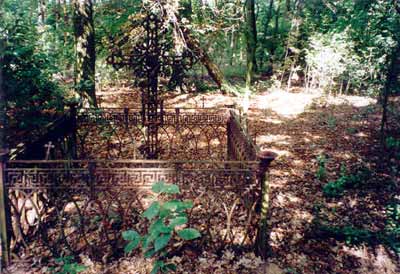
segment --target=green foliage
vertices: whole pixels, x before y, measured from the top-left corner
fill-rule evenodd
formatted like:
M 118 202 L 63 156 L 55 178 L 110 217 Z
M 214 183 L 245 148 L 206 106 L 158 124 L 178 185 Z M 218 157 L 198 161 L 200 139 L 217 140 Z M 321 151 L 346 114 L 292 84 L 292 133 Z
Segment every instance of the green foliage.
M 57 261 L 55 262 L 61 265 L 61 267 L 60 271 L 57 272 L 53 271 L 53 273 L 60 274 L 77 274 L 86 270 L 88 268 L 75 262 L 72 256 L 68 256 L 66 257 L 57 258 L 55 261 Z
M 400 201 L 398 200 L 391 203 L 386 207 L 387 215 L 387 223 L 385 229 L 385 233 L 386 231 L 387 238 L 386 242 L 396 253 L 400 255 Z
M 330 129 L 335 129 L 337 125 L 337 121 L 335 117 L 336 116 L 330 115 L 329 115 L 327 120 L 327 124 Z
M 359 168 L 354 174 L 349 174 L 343 164 L 341 167 L 340 177 L 335 181 L 331 181 L 326 184 L 323 188 L 323 192 L 326 197 L 335 198 L 341 197 L 346 189 L 359 187 L 366 183 L 369 178 L 370 178 L 371 174 L 370 170 L 368 168 L 364 167 Z
M 383 244 L 393 250 L 396 254 L 400 255 L 400 202 L 395 200 L 386 207 L 386 216 L 387 220 L 385 229 L 380 231 L 373 231 L 366 229 L 356 227 L 352 225 L 334 226 L 322 224 L 320 213 L 319 214 L 320 208 L 316 210 L 316 216 L 314 223 L 317 233 L 324 237 L 332 237 L 338 240 L 344 241 L 348 245 L 358 245 L 364 243 L 371 245 L 379 244 Z
M 178 228 L 188 223 L 188 217 L 185 211 L 193 207 L 193 203 L 189 201 L 173 200 L 163 202 L 160 200 L 155 201 L 143 212 L 142 216 L 151 222 L 145 235 L 141 235 L 137 232 L 133 230 L 124 231 L 122 234 L 123 238 L 129 243 L 125 246 L 125 253 L 129 253 L 141 246 L 145 258 L 156 257 L 157 259 L 153 266 L 152 273 L 166 272 L 175 270 L 175 266 L 164 262 L 168 252 L 168 245 L 176 235 L 183 240 L 189 241 L 201 237 L 200 231 L 192 228 Z M 171 195 L 180 193 L 179 186 L 162 182 L 157 182 L 152 185 L 152 191 L 158 195 Z
M 16 122 L 16 126 L 23 129 L 30 129 L 35 127 L 42 126 L 48 122 L 44 113 L 52 112 L 63 109 L 63 91 L 53 79 L 58 70 L 54 65 L 55 61 L 55 57 L 42 49 L 38 41 L 40 37 L 35 27 L 30 24 L 26 14 L 17 14 L 12 17 L 15 21 L 11 22 L 6 21 L 4 28 L 4 32 L 7 38 L 7 42 L 4 52 L 3 74 L 4 78 L 4 87 L 6 92 L 8 108 L 13 110 L 12 114 Z
M 400 148 L 400 139 L 397 139 L 393 137 L 390 137 L 386 138 L 386 145 L 388 149 L 390 149 L 399 150 Z
M 322 154 L 317 157 L 318 168 L 316 174 L 317 179 L 321 181 L 326 179 L 326 164 L 327 160 L 325 155 Z

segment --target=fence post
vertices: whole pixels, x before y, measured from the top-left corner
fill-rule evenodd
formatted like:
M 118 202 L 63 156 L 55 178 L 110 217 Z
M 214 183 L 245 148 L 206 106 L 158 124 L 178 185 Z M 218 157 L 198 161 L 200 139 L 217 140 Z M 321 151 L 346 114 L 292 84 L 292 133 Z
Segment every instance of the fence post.
M 5 173 L 6 163 L 8 159 L 8 151 L 4 151 L 0 150 L 0 224 L 1 246 L 1 255 L 0 272 L 3 266 L 4 268 L 10 264 L 10 248 L 11 226 L 11 220 L 7 189 L 6 186 L 6 178 Z
M 234 156 L 234 154 L 232 150 L 234 145 L 232 141 L 233 136 L 232 127 L 233 120 L 234 118 L 232 113 L 230 110 L 229 115 L 229 117 L 227 123 L 227 160 L 229 161 L 236 160 Z
M 96 163 L 91 161 L 88 164 L 89 177 L 88 180 L 89 178 L 90 198 L 92 200 L 94 200 L 96 195 L 95 191 L 95 187 L 96 181 L 95 182 Z
M 275 153 L 268 151 L 262 151 L 257 155 L 259 163 L 257 174 L 257 179 L 261 186 L 261 209 L 259 227 L 257 236 L 256 241 L 256 245 L 255 250 L 258 255 L 265 259 L 267 257 L 268 247 L 268 227 L 267 223 L 268 219 L 269 199 L 269 180 L 267 174 L 268 169 L 271 163 L 277 156 Z
M 180 108 L 175 108 L 176 123 L 175 124 L 177 130 L 179 130 L 180 114 Z
M 71 129 L 71 134 L 70 147 L 72 158 L 75 159 L 77 158 L 77 105 L 75 104 L 71 104 L 69 105 L 70 109 Z
M 129 126 L 129 108 L 124 108 L 124 117 L 125 129 L 128 130 Z

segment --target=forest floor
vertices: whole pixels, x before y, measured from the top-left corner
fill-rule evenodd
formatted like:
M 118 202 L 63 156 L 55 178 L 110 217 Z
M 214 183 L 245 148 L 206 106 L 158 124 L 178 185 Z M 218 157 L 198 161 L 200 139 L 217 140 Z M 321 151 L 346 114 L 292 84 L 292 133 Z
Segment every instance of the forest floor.
M 270 217 L 269 221 L 271 254 L 268 262 L 263 262 L 252 254 L 237 255 L 231 250 L 226 250 L 221 257 L 211 254 L 204 254 L 199 258 L 188 257 L 172 258 L 184 274 L 187 266 L 194 264 L 198 266 L 197 273 L 236 273 L 239 266 L 247 270 L 240 273 L 266 273 L 270 274 L 293 273 L 315 274 L 330 273 L 366 273 L 371 274 L 400 273 L 399 254 L 395 254 L 388 241 L 379 241 L 378 233 L 386 231 L 390 221 L 388 206 L 394 203 L 399 203 L 400 183 L 398 170 L 393 167 L 399 166 L 398 159 L 392 157 L 390 153 L 383 153 L 379 141 L 380 109 L 371 98 L 351 96 L 323 97 L 316 93 L 306 93 L 300 91 L 286 92 L 277 90 L 257 94 L 250 99 L 249 124 L 250 131 L 260 148 L 275 152 L 278 156 L 270 168 L 271 195 Z M 241 99 L 215 93 L 196 95 L 192 94 L 174 95 L 167 100 L 166 105 L 175 106 L 218 107 L 234 103 L 241 105 Z M 90 268 L 82 273 L 145 273 L 151 269 L 151 262 L 134 258 L 124 258 L 112 265 L 102 266 L 83 257 L 83 263 Z M 323 188 L 327 183 L 357 173 L 361 170 L 369 170 L 357 187 L 345 188 L 341 194 L 331 198 L 324 195 Z M 131 99 L 132 91 L 127 88 L 108 91 L 101 94 L 101 107 L 136 107 L 138 103 Z

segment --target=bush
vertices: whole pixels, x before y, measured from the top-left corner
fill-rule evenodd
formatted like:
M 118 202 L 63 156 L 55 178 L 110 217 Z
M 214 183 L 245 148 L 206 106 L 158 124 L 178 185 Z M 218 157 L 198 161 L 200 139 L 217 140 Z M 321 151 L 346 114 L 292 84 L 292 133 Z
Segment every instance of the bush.
M 133 230 L 129 230 L 122 233 L 123 237 L 128 243 L 125 247 L 125 253 L 130 253 L 140 245 L 145 258 L 158 257 L 153 266 L 152 274 L 158 273 L 159 271 L 164 272 L 172 271 L 176 269 L 176 265 L 165 263 L 165 259 L 168 254 L 167 247 L 171 240 L 176 236 L 183 240 L 193 240 L 202 236 L 200 232 L 192 228 L 181 228 L 188 223 L 188 217 L 185 211 L 193 206 L 192 201 L 171 200 L 164 202 L 157 200 L 152 203 L 142 215 L 146 219 L 151 222 L 147 230 L 147 234 L 141 235 Z M 179 186 L 159 182 L 152 185 L 152 190 L 156 195 L 167 194 L 180 194 Z
M 30 129 L 35 127 L 39 127 L 48 122 L 45 118 L 45 113 L 49 113 L 63 109 L 63 92 L 52 76 L 58 72 L 54 65 L 55 61 L 54 57 L 47 53 L 38 46 L 38 41 L 40 37 L 34 26 L 26 22 L 27 19 L 21 15 L 21 17 L 17 17 L 14 23 L 6 25 L 4 31 L 7 41 L 4 51 L 3 73 L 4 79 L 4 86 L 6 93 L 8 104 L 8 108 L 13 110 L 12 117 L 16 122 L 16 126 L 23 129 Z

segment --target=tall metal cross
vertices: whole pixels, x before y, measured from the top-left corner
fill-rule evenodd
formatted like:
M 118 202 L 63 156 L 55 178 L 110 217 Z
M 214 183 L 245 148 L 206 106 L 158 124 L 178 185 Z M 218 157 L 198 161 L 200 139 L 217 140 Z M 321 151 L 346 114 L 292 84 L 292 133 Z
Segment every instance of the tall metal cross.
M 49 160 L 50 156 L 51 149 L 55 148 L 55 147 L 52 143 L 51 141 L 49 142 L 48 143 L 44 145 L 45 149 L 46 149 L 45 160 Z
M 139 39 L 135 45 L 129 45 L 130 39 L 125 37 L 119 41 L 108 61 L 113 64 L 116 68 L 127 67 L 131 68 L 136 76 L 141 79 L 143 84 L 142 95 L 142 123 L 147 128 L 146 137 L 146 146 L 145 151 L 148 159 L 157 159 L 160 153 L 159 146 L 159 128 L 163 122 L 163 103 L 160 98 L 159 81 L 159 76 L 177 78 L 182 77 L 184 71 L 193 65 L 193 57 L 191 53 L 185 52 L 181 54 L 171 54 L 174 45 L 169 35 L 167 26 L 169 24 L 163 20 L 162 16 L 148 11 L 146 18 L 141 22 L 141 26 L 144 31 L 144 35 L 143 39 Z M 118 47 L 124 48 L 122 51 Z

